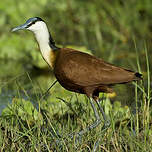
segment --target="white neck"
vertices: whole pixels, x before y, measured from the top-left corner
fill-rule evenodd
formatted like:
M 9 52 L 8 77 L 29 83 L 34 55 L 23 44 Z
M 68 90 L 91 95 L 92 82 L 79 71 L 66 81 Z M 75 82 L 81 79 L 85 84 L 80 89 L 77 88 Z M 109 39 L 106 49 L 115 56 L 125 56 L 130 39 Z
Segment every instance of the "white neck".
M 51 54 L 52 49 L 51 48 L 49 45 L 49 39 L 50 35 L 47 27 L 45 23 L 43 25 L 41 22 L 41 25 L 38 30 L 31 30 L 34 32 L 37 42 L 38 42 L 41 53 L 45 61 L 51 66 L 50 56 Z

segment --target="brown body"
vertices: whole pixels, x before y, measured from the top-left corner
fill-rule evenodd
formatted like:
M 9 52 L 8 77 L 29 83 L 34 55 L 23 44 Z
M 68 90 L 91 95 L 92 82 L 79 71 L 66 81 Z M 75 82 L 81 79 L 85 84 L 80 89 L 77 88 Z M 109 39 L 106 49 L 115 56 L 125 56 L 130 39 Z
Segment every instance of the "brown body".
M 54 65 L 54 72 L 55 76 L 60 84 L 66 89 L 75 92 L 85 94 L 89 97 L 93 97 L 96 100 L 98 97 L 100 92 L 110 93 L 112 90 L 110 86 L 117 84 L 126 83 L 134 80 L 138 80 L 141 79 L 141 74 L 137 73 L 134 72 L 123 68 L 117 67 L 111 64 L 105 62 L 101 59 L 99 59 L 93 56 L 76 50 L 65 48 L 64 48 L 57 51 L 58 52 L 56 58 Z
M 59 83 L 66 89 L 71 91 L 80 93 L 85 94 L 89 97 L 93 97 L 96 101 L 99 95 L 99 92 L 106 92 L 104 93 L 112 92 L 111 86 L 115 84 L 126 83 L 134 80 L 138 80 L 141 79 L 142 75 L 129 70 L 114 66 L 114 65 L 107 63 L 102 60 L 90 55 L 76 50 L 65 48 L 60 48 L 56 47 L 55 43 L 52 38 L 45 23 L 42 19 L 38 17 L 34 17 L 27 20 L 26 23 L 15 28 L 11 31 L 15 31 L 23 29 L 27 29 L 33 32 L 34 32 L 37 41 L 40 48 L 41 53 L 44 59 L 54 71 L 54 73 Z

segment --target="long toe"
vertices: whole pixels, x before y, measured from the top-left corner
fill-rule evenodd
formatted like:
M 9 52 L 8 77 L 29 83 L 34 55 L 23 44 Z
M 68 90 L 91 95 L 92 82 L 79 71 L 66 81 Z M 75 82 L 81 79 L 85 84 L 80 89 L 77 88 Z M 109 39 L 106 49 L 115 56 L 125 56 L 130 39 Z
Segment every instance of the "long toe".
M 101 130 L 105 130 L 109 128 L 111 124 L 112 123 L 108 120 L 107 119 L 104 123 L 104 124 Z

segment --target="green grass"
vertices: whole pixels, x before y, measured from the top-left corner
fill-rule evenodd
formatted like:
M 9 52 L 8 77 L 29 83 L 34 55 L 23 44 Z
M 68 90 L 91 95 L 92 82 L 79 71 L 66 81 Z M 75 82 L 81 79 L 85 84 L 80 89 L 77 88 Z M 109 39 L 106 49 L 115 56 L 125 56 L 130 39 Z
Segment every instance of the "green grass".
M 43 109 L 43 105 L 40 104 L 40 111 L 36 110 L 31 103 L 31 102 L 19 99 L 14 99 L 12 104 L 8 108 L 4 110 L 0 120 L 1 132 L 0 130 L 1 146 L 1 151 L 66 151 L 91 151 L 91 150 L 99 139 L 99 148 L 105 151 L 150 151 L 152 144 L 151 130 L 147 121 L 142 119 L 147 118 L 147 114 L 150 114 L 150 111 L 143 111 L 141 107 L 139 110 L 138 116 L 131 113 L 128 107 L 122 107 L 119 102 L 114 104 L 112 108 L 109 111 L 109 117 L 111 121 L 111 127 L 105 131 L 101 131 L 102 124 L 98 127 L 92 131 L 86 134 L 82 138 L 82 143 L 78 145 L 68 135 L 72 132 L 77 132 L 84 128 L 90 124 L 94 121 L 94 117 L 90 105 L 87 104 L 87 101 L 84 102 L 76 101 L 72 104 L 72 107 L 68 106 L 68 110 L 60 114 L 54 114 L 46 109 Z M 62 107 L 58 107 L 60 111 L 62 111 Z M 138 118 L 139 126 L 136 123 Z M 58 134 L 63 136 L 58 138 Z M 138 127 L 138 131 L 137 131 L 136 127 Z M 145 107 L 145 105 L 142 106 Z

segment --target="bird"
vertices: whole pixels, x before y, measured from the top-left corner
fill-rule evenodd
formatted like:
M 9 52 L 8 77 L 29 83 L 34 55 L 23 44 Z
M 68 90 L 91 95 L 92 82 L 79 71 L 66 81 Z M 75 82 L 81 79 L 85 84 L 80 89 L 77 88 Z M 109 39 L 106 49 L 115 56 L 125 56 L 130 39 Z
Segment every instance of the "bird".
M 117 84 L 123 84 L 128 83 L 132 81 L 137 81 L 142 79 L 142 73 L 136 72 L 120 67 L 114 65 L 92 55 L 70 48 L 64 48 L 58 47 L 53 39 L 45 21 L 39 17 L 34 17 L 28 19 L 25 23 L 16 27 L 12 29 L 12 33 L 19 30 L 28 30 L 33 32 L 38 44 L 42 56 L 53 72 L 57 80 L 62 87 L 70 91 L 85 95 L 88 97 L 94 113 L 96 120 L 89 126 L 77 133 L 78 137 L 89 131 L 97 127 L 101 123 L 101 119 L 97 110 L 94 103 L 96 103 L 99 110 L 102 114 L 104 121 L 103 128 L 107 128 L 110 126 L 110 122 L 107 118 L 103 109 L 99 101 L 99 92 L 106 93 L 112 93 L 113 91 L 112 87 Z

